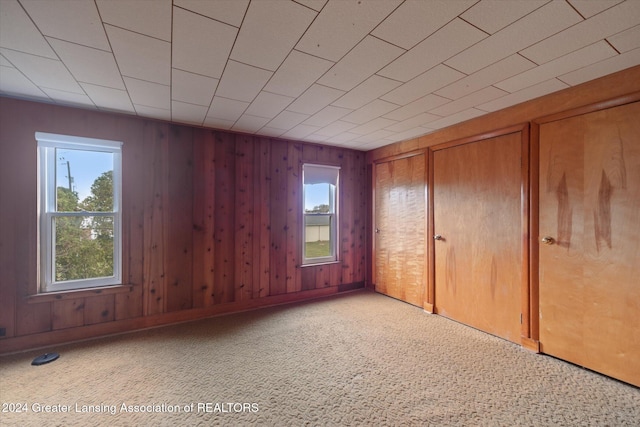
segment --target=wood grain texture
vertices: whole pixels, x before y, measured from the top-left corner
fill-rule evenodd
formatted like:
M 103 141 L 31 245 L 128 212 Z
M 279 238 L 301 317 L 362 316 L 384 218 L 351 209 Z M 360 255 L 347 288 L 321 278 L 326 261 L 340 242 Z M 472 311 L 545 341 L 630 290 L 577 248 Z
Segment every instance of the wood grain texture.
M 297 295 L 324 295 L 361 286 L 366 272 L 364 219 L 364 154 L 346 149 L 173 125 L 157 121 L 8 99 L 0 97 L 0 160 L 2 167 L 0 225 L 0 328 L 6 328 L 6 338 L 0 337 L 0 350 L 28 346 L 30 341 L 22 338 L 37 335 L 40 343 L 86 337 L 86 331 L 110 331 L 149 326 L 160 318 L 188 320 L 192 316 L 253 308 L 279 301 L 294 301 Z M 37 238 L 36 131 L 123 141 L 123 286 L 109 289 L 37 295 Z M 337 263 L 324 267 L 299 268 L 302 245 L 301 163 L 308 158 L 341 167 L 345 186 L 341 202 L 342 215 L 340 249 L 346 255 Z
M 556 239 L 557 245 L 539 245 L 540 340 L 541 351 L 640 386 L 640 288 L 637 283 L 640 272 L 640 139 L 640 101 L 629 104 L 540 124 L 539 239 L 547 235 Z
M 424 189 L 426 185 L 426 155 L 422 153 L 413 156 L 375 164 L 376 189 L 375 214 L 376 261 L 375 290 L 418 306 L 422 306 L 426 287 L 426 204 Z
M 523 277 L 522 267 L 526 260 L 523 255 L 522 239 L 526 229 L 522 222 L 522 195 L 521 134 L 517 132 L 439 150 L 433 153 L 434 233 L 442 236 L 442 240 L 435 241 L 435 308 L 437 313 L 512 341 L 520 343 L 521 290 Z

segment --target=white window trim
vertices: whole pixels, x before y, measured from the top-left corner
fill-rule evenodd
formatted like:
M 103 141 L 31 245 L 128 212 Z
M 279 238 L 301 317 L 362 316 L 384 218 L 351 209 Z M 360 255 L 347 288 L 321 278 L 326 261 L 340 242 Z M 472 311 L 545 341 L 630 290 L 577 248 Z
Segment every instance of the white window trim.
M 339 209 L 340 205 L 339 200 L 340 170 L 341 168 L 337 166 L 309 163 L 305 163 L 302 167 L 303 204 L 302 209 L 303 218 L 302 223 L 302 265 L 305 266 L 331 263 L 338 262 L 339 258 Z M 330 242 L 332 242 L 331 251 L 331 255 L 324 257 L 318 257 L 308 258 L 305 256 L 306 234 L 306 222 L 304 219 L 307 215 L 304 204 L 306 200 L 305 190 L 304 167 L 307 166 L 319 167 L 337 170 L 337 177 L 335 187 L 333 191 L 334 212 L 326 215 L 330 217 Z
M 122 284 L 122 224 L 121 217 L 122 157 L 121 150 L 123 142 L 36 132 L 35 136 L 38 143 L 38 169 L 39 255 L 39 290 L 43 293 L 110 286 Z M 113 256 L 114 268 L 114 276 L 56 282 L 54 274 L 55 241 L 54 230 L 52 226 L 53 218 L 65 216 L 114 216 L 114 252 Z M 55 148 L 76 149 L 80 150 L 108 152 L 114 154 L 113 183 L 114 188 L 113 201 L 113 212 L 84 212 L 57 214 L 56 209 L 56 175 L 55 167 L 50 167 L 56 163 L 55 154 Z

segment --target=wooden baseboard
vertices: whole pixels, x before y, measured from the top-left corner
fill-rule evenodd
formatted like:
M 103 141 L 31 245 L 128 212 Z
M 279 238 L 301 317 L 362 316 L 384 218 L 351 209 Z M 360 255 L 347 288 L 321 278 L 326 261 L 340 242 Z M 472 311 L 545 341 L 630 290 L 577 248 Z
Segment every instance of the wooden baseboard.
M 424 308 L 424 311 L 430 314 L 434 314 L 434 305 L 429 303 L 424 303 L 423 310 Z

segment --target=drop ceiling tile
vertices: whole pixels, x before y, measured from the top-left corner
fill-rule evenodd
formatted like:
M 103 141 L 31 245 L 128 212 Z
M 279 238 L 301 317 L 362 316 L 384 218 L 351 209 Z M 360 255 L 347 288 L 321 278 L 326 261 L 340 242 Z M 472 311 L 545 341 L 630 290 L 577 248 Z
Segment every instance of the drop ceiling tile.
M 476 2 L 476 0 L 453 1 L 447 0 L 410 0 L 403 3 L 388 17 L 372 31 L 372 35 L 406 49 L 410 49 L 445 25 Z
M 405 82 L 430 69 L 488 36 L 485 33 L 459 19 L 455 19 L 420 43 L 377 73 L 380 75 Z
M 424 127 L 416 127 L 414 128 L 403 132 L 393 133 L 390 137 L 392 138 L 385 138 L 385 142 L 380 144 L 380 146 L 399 141 L 402 141 L 419 137 L 424 135 L 430 132 L 432 130 Z
M 547 3 L 550 0 L 522 0 L 510 1 L 507 8 L 504 0 L 485 0 L 476 4 L 461 15 L 464 20 L 486 32 L 492 34 L 500 30 Z
M 517 104 L 557 91 L 570 87 L 556 78 L 537 84 L 487 103 L 479 105 L 475 108 L 485 111 L 491 112 L 506 108 L 513 105 Z
M 111 50 L 95 3 L 91 1 L 76 1 L 54 0 L 43 1 L 39 0 L 22 0 L 22 4 L 25 9 L 43 35 L 69 41 L 107 51 Z
M 236 27 L 240 27 L 246 11 L 249 4 L 249 0 L 220 0 L 214 1 L 192 0 L 173 0 L 175 6 L 190 10 L 199 14 Z
M 227 130 L 231 129 L 231 127 L 235 124 L 236 120 L 229 120 L 221 119 L 209 116 L 207 116 L 204 122 L 204 126 L 216 129 Z
M 98 7 L 102 21 L 109 24 L 170 42 L 171 38 L 172 3 L 171 0 L 143 0 L 127 1 L 97 0 L 96 3 Z
M 338 89 L 347 91 L 352 89 L 358 85 L 402 54 L 404 50 L 381 40 L 371 36 L 367 37 L 330 69 L 323 77 L 318 80 L 318 83 Z
M 273 71 L 279 67 L 318 13 L 294 2 L 257 1 L 259 2 L 251 2 L 232 50 L 231 59 L 247 64 Z
M 407 104 L 435 91 L 465 76 L 464 74 L 444 65 L 440 64 L 410 81 L 400 86 L 382 97 L 381 99 L 401 105 Z
M 339 120 L 321 128 L 312 135 L 331 137 L 335 136 L 343 132 L 347 132 L 357 126 L 357 124 L 355 124 Z
M 218 84 L 218 79 L 216 79 L 176 69 L 172 69 L 172 80 L 171 95 L 173 100 L 180 101 L 192 104 L 200 105 L 208 107 L 211 103 L 213 96 Z
M 627 30 L 607 38 L 607 40 L 618 52 L 623 53 L 640 47 L 640 24 Z
M 220 78 L 226 65 L 228 56 L 233 45 L 238 29 L 230 25 L 178 8 L 174 8 L 173 21 L 172 66 L 175 68 L 215 78 Z
M 231 129 L 236 131 L 248 133 L 256 133 L 269 122 L 269 119 L 265 118 L 247 115 L 243 114 L 237 122 L 234 125 Z
M 241 101 L 250 102 L 257 96 L 271 77 L 273 73 L 269 71 L 243 64 L 229 60 L 217 89 L 216 95 Z
M 370 134 L 379 130 L 391 127 L 398 122 L 396 121 L 380 117 L 379 117 L 351 129 L 349 132 L 354 134 L 363 135 Z
M 494 85 L 509 92 L 516 92 L 524 88 L 592 64 L 617 54 L 615 50 L 605 41 L 601 41 L 551 61 L 503 81 Z
M 635 66 L 640 65 L 640 48 L 635 49 L 591 65 L 558 77 L 562 81 L 572 86 L 594 79 Z
M 361 143 L 366 143 L 375 142 L 390 137 L 394 133 L 387 130 L 382 129 L 372 133 L 365 135 L 360 136 L 355 140 Z M 350 141 L 345 141 L 348 142 Z
M 107 109 L 131 113 L 135 113 L 135 110 L 131 102 L 129 95 L 126 91 L 117 89 L 94 85 L 86 83 L 80 83 L 85 92 L 100 109 Z
M 44 87 L 81 94 L 85 93 L 75 80 L 61 61 L 51 59 L 6 49 L 0 48 L 0 53 L 7 59 L 30 80 L 39 87 Z
M 450 102 L 450 100 L 433 94 L 429 94 L 417 100 L 403 106 L 383 116 L 395 120 L 402 121 L 413 117 L 421 113 L 426 112 L 446 103 Z
M 299 51 L 293 50 L 275 73 L 264 89 L 270 92 L 293 97 L 299 96 L 306 90 L 331 67 L 335 63 L 323 59 L 315 57 Z
M 296 0 L 297 2 L 306 6 L 316 11 L 320 12 L 327 2 L 327 0 Z
M 282 111 L 294 100 L 294 98 L 262 91 L 258 95 L 249 106 L 246 111 L 247 114 L 271 119 L 278 115 Z
M 622 3 L 611 8 L 540 42 L 522 51 L 522 55 L 539 64 L 547 62 L 605 38 L 640 24 L 640 1 L 634 0 Z
M 220 120 L 229 121 L 233 123 L 239 119 L 249 105 L 249 102 L 246 102 L 215 96 L 211 104 L 210 109 L 208 114 L 208 118 L 214 118 Z
M 2 0 L 0 11 L 0 47 L 7 48 L 53 59 L 57 59 L 57 57 L 35 25 L 16 0 Z
M 266 126 L 259 129 L 259 132 L 261 136 L 265 136 L 275 138 L 280 138 L 283 134 L 287 132 L 287 131 L 288 130 L 284 129 L 271 128 L 267 126 Z
M 475 72 L 525 48 L 581 21 L 580 15 L 565 2 L 554 1 L 549 3 L 462 52 L 445 62 L 449 66 L 468 74 Z
M 402 83 L 400 82 L 376 75 L 373 75 L 353 89 L 335 101 L 332 105 L 345 108 L 356 109 L 361 107 L 385 94 L 399 86 Z
M 305 120 L 309 117 L 309 115 L 288 111 L 283 111 L 276 116 L 273 120 L 269 121 L 268 126 L 272 128 L 284 129 L 288 130 L 293 128 Z
M 506 95 L 509 93 L 492 86 L 490 86 L 485 88 L 431 110 L 430 113 L 442 116 L 447 116 L 452 115 L 480 104 L 482 104 Z
M 605 10 L 619 3 L 624 0 L 568 0 L 572 5 L 583 17 L 588 18 Z
M 0 55 L 0 66 L 15 68 L 4 56 Z
M 345 132 L 329 138 L 326 142 L 333 145 L 340 146 L 345 146 L 356 138 L 364 138 L 364 135 L 354 134 L 350 132 Z M 375 136 L 370 138 L 375 139 Z
M 397 123 L 393 125 L 388 127 L 387 129 L 394 132 L 403 132 L 420 127 L 434 121 L 441 119 L 443 117 L 428 113 L 422 113 L 415 116 Z
M 356 45 L 386 17 L 400 4 L 402 0 L 395 0 L 364 2 L 357 0 L 341 0 L 327 3 L 296 46 L 297 49 L 315 56 L 337 62 Z
M 302 113 L 310 115 L 314 114 L 333 102 L 345 93 L 344 92 L 336 89 L 315 84 L 294 101 L 287 109 L 291 111 Z
M 428 127 L 431 129 L 439 129 L 443 128 L 472 119 L 473 118 L 486 114 L 486 112 L 474 108 L 470 108 L 461 112 L 459 112 L 453 115 L 445 117 L 441 119 L 428 123 Z
M 134 105 L 136 113 L 140 116 L 147 117 L 162 120 L 171 121 L 171 112 L 170 110 L 154 108 L 153 107 L 138 105 Z
M 0 66 L 0 93 L 23 97 L 34 97 L 49 102 L 50 98 L 39 88 L 19 71 L 15 68 L 11 67 Z
M 438 95 L 454 100 L 469 94 L 523 72 L 532 68 L 537 65 L 518 54 L 514 54 L 453 83 L 435 92 Z
M 363 124 L 369 121 L 382 116 L 400 107 L 399 106 L 390 102 L 377 99 L 344 117 L 344 118 L 341 120 L 358 124 Z
M 208 106 L 196 105 L 173 100 L 171 103 L 171 120 L 179 122 L 193 124 L 200 126 L 203 124 L 208 110 Z
M 321 127 L 325 126 L 339 119 L 352 112 L 352 109 L 342 108 L 329 105 L 318 112 L 305 121 L 304 124 L 316 126 Z
M 156 108 L 169 110 L 171 108 L 170 95 L 170 86 L 163 85 L 156 83 L 132 78 L 128 77 L 124 77 L 125 84 L 128 92 L 133 103 L 137 105 L 143 105 Z
M 316 131 L 321 128 L 318 126 L 314 126 L 303 124 L 299 124 L 288 131 L 281 135 L 285 138 L 297 140 L 302 140 Z
M 56 39 L 48 38 L 50 44 L 77 81 L 115 88 L 116 89 L 125 89 L 120 73 L 112 53 L 101 50 Z
M 57 104 L 67 105 L 80 106 L 84 108 L 90 108 L 94 109 L 96 108 L 94 104 L 90 98 L 85 94 L 81 94 L 69 92 L 61 91 L 55 89 L 45 88 L 41 89 L 52 99 L 54 99 Z
M 171 44 L 160 40 L 108 25 L 105 26 L 117 62 L 122 75 L 166 85 L 170 85 L 171 63 Z

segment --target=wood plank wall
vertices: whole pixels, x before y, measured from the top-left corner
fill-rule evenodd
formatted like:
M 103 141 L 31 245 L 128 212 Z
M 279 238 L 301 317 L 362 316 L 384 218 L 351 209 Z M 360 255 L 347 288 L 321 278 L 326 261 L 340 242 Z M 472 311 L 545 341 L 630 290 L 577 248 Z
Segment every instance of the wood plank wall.
M 0 353 L 217 314 L 324 295 L 364 286 L 366 267 L 366 216 L 367 208 L 365 152 L 204 129 L 127 116 L 68 108 L 0 97 L 0 326 L 5 332 L 0 338 Z M 37 196 L 36 131 L 123 141 L 123 288 L 101 292 L 85 291 L 33 297 L 37 292 Z M 341 263 L 300 268 L 302 212 L 301 165 L 308 162 L 341 166 L 341 210 L 339 251 Z

